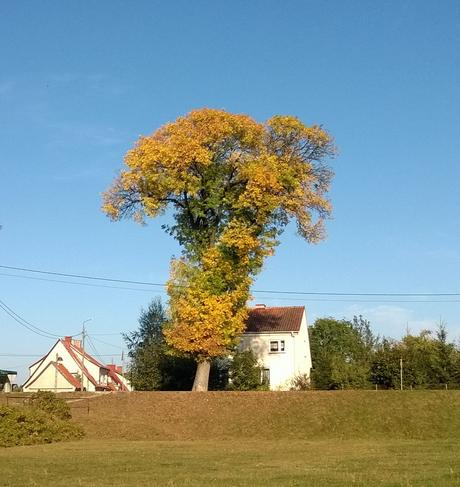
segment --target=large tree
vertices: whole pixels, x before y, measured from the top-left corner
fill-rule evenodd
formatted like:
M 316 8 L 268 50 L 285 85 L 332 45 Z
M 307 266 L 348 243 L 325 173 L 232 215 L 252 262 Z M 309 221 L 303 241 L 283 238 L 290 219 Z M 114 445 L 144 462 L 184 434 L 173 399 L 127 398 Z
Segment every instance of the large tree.
M 309 242 L 318 242 L 324 237 L 323 222 L 332 209 L 326 195 L 332 174 L 324 160 L 335 152 L 331 138 L 319 125 L 307 126 L 294 116 L 276 116 L 261 124 L 248 116 L 233 114 L 221 110 L 203 109 L 194 111 L 160 128 L 150 136 L 140 138 L 125 159 L 126 167 L 105 195 L 103 209 L 114 220 L 130 216 L 141 222 L 147 217 L 156 217 L 169 207 L 173 208 L 173 224 L 164 227 L 183 247 L 182 257 L 172 262 L 168 291 L 170 299 L 171 321 L 164 337 L 173 348 L 194 358 L 198 364 L 194 390 L 206 390 L 211 358 L 226 354 L 244 328 L 246 306 L 253 277 L 261 268 L 264 258 L 273 253 L 278 237 L 291 219 L 296 219 L 299 234 Z

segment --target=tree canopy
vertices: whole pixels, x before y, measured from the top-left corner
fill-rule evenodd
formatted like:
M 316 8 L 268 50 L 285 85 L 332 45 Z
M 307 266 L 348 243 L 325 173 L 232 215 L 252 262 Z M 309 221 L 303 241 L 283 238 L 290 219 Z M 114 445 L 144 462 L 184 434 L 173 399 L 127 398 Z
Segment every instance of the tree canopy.
M 294 116 L 275 116 L 264 123 L 257 122 L 249 116 L 229 113 L 222 110 L 200 109 L 165 125 L 149 136 L 140 138 L 124 159 L 127 166 L 104 196 L 104 211 L 114 220 L 129 216 L 141 222 L 147 217 L 156 217 L 169 208 L 173 208 L 173 223 L 164 227 L 183 247 L 183 255 L 172 262 L 168 291 L 170 298 L 171 322 L 165 336 L 168 343 L 181 353 L 187 353 L 201 364 L 208 364 L 211 358 L 225 354 L 243 330 L 250 287 L 253 277 L 260 271 L 265 257 L 273 253 L 281 233 L 292 218 L 297 222 L 298 233 L 309 242 L 319 242 L 324 236 L 324 220 L 332 211 L 327 195 L 332 174 L 324 160 L 335 153 L 332 138 L 318 125 L 307 126 Z
M 187 390 L 192 386 L 196 366 L 192 360 L 182 357 L 177 357 L 170 354 L 163 334 L 163 330 L 167 321 L 167 311 L 159 298 L 152 301 L 146 309 L 141 311 L 139 319 L 139 329 L 126 333 L 123 336 L 128 348 L 128 354 L 130 361 L 128 376 L 134 389 L 143 391 L 152 390 Z
M 315 387 L 321 389 L 361 388 L 370 386 L 371 366 L 376 339 L 371 331 L 369 322 L 360 316 L 355 317 L 353 321 L 339 320 L 332 318 L 321 318 L 316 320 L 314 324 L 309 330 L 313 366 L 312 379 Z
M 446 326 L 441 323 L 435 332 L 423 330 L 417 335 L 408 334 L 398 340 L 386 337 L 380 338 L 373 333 L 369 322 L 360 316 L 350 321 L 331 318 L 319 318 L 309 329 L 313 368 L 311 376 L 314 387 L 318 389 L 362 388 L 378 387 L 388 389 L 399 389 L 401 384 L 400 359 L 403 364 L 403 388 L 460 388 L 460 348 L 454 343 L 448 341 Z

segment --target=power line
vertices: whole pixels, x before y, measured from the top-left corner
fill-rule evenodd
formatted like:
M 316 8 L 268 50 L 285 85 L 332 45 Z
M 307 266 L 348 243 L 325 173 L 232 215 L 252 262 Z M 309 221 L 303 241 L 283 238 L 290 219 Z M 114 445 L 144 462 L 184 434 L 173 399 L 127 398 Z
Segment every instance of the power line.
M 91 333 L 92 338 L 93 337 L 98 336 L 122 336 L 120 335 L 124 332 L 119 332 L 115 333 Z
M 110 346 L 116 348 L 120 350 L 124 350 L 122 349 L 124 348 L 117 345 L 112 344 L 96 338 L 95 339 L 93 335 L 92 338 L 92 339 L 98 342 L 107 346 Z
M 270 295 L 272 296 L 261 296 L 256 299 L 271 300 L 299 301 L 306 302 L 327 302 L 376 303 L 459 303 L 460 300 L 429 300 L 425 299 L 421 300 L 405 300 L 355 299 L 328 299 L 310 298 L 306 297 L 302 298 L 289 297 L 291 298 Z M 77 282 L 55 279 L 44 278 L 4 273 L 0 273 L 0 276 L 12 277 L 16 278 L 34 280 L 66 284 L 92 287 L 134 291 L 152 293 L 151 289 L 115 286 L 81 282 Z M 426 295 L 426 297 L 434 296 L 443 297 L 456 296 L 452 295 L 440 294 L 442 295 Z M 119 333 L 108 333 L 106 334 L 92 334 L 95 335 L 119 335 Z M 269 293 L 270 291 L 251 291 L 254 293 Z M 378 296 L 389 297 L 393 295 L 391 295 L 384 294 Z M 158 290 L 155 292 L 165 293 L 165 290 Z M 359 294 L 358 296 L 366 296 L 371 297 L 375 295 L 363 295 Z M 321 295 L 329 296 L 329 293 L 321 293 Z M 272 291 L 274 293 L 284 293 L 281 291 Z M 343 294 L 344 297 L 353 295 L 347 294 Z M 419 296 L 409 295 L 416 297 L 424 297 L 425 295 Z M 397 295 L 403 297 L 407 295 Z M 285 292 L 289 294 L 292 292 Z M 294 291 L 292 294 L 296 294 Z
M 25 357 L 29 358 L 40 357 L 44 355 L 34 354 L 14 354 L 0 353 L 0 357 Z
M 16 357 L 17 358 L 28 358 L 43 357 L 43 354 L 39 355 L 40 354 L 18 354 L 0 353 L 0 357 L 5 357 L 12 358 Z M 101 357 L 112 357 L 121 355 L 121 353 L 115 353 L 113 354 L 104 354 L 98 355 Z
M 281 297 L 263 296 L 259 296 L 257 300 L 283 301 L 320 302 L 334 302 L 357 303 L 425 303 L 460 303 L 460 300 L 430 300 L 426 299 L 420 300 L 411 299 L 407 300 L 388 299 L 384 300 L 378 299 L 337 299 L 307 298 L 287 298 Z
M 152 289 L 135 288 L 131 287 L 114 286 L 98 284 L 70 281 L 56 279 L 44 278 L 28 276 L 12 274 L 4 273 L 0 273 L 0 276 L 20 278 L 23 279 L 35 280 L 49 282 L 62 283 L 66 284 L 93 287 L 114 289 L 138 291 L 151 293 Z M 166 292 L 163 290 L 157 290 L 157 292 Z
M 0 308 L 12 318 L 20 325 L 35 334 L 49 339 L 55 339 L 59 338 L 59 336 L 46 331 L 41 329 L 30 323 L 23 318 L 6 305 L 3 301 L 0 300 Z
M 453 292 L 445 293 L 370 293 L 348 292 L 325 292 L 303 291 L 262 290 L 252 290 L 252 293 L 279 294 L 284 295 L 327 296 L 339 296 L 374 297 L 460 297 L 460 293 Z M 132 284 L 139 285 L 165 287 L 165 283 L 160 283 L 110 278 L 95 276 L 91 276 L 80 274 L 72 274 L 12 266 L 0 265 L 0 268 L 2 268 L 24 272 L 28 272 L 74 278 Z M 84 286 L 85 283 L 78 283 Z
M 70 274 L 58 272 L 46 271 L 34 269 L 0 265 L 0 268 L 36 273 L 52 275 L 64 277 L 68 277 L 84 279 L 105 281 L 110 282 L 115 282 L 141 285 L 158 286 L 163 287 L 166 285 L 161 283 L 145 282 L 139 281 L 118 279 L 101 277 L 84 275 L 74 274 Z
M 88 339 L 88 343 L 93 351 L 93 352 L 100 361 L 102 362 L 104 361 L 95 346 L 90 336 L 90 335 L 87 334 L 86 336 Z
M 0 299 L 0 308 L 20 325 L 33 333 L 46 338 L 55 340 L 60 338 L 60 335 L 54 334 L 34 325 L 25 319 L 11 308 L 4 302 Z M 76 336 L 79 334 L 74 334 L 72 336 Z

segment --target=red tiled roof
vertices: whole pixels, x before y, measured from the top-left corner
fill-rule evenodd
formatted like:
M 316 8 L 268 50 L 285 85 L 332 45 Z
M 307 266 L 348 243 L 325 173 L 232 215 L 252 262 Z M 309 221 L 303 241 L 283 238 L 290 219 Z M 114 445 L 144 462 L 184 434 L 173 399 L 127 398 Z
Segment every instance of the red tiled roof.
M 74 360 L 80 367 L 83 373 L 93 385 L 97 387 L 99 384 L 90 373 L 87 368 L 83 366 L 83 361 L 76 355 L 75 350 L 81 353 L 79 349 L 73 345 L 67 340 L 63 339 L 61 342 L 67 350 Z M 89 357 L 85 352 L 85 360 Z
M 120 372 L 117 371 L 117 366 L 113 364 L 112 369 L 109 365 L 109 372 L 108 374 L 112 379 L 118 386 L 120 391 L 128 391 L 128 388 L 127 388 L 119 375 L 120 374 L 121 376 L 121 366 L 120 368 Z
M 73 341 L 72 342 L 71 337 L 65 337 L 65 338 L 61 340 L 66 348 L 70 347 L 77 351 L 81 356 L 83 354 L 83 350 L 81 346 L 81 341 Z M 102 364 L 93 357 L 86 351 L 84 352 L 85 358 L 85 360 L 87 360 L 91 362 L 95 365 L 101 368 L 107 368 L 108 367 Z
M 75 388 L 79 388 L 81 387 L 81 383 L 73 376 L 63 364 L 53 362 L 53 364 L 61 374 L 65 377 L 68 382 L 72 384 Z
M 305 310 L 304 306 L 294 306 L 290 307 L 258 307 L 250 309 L 246 323 L 246 332 L 251 333 L 286 332 L 298 332 L 301 325 L 303 315 Z

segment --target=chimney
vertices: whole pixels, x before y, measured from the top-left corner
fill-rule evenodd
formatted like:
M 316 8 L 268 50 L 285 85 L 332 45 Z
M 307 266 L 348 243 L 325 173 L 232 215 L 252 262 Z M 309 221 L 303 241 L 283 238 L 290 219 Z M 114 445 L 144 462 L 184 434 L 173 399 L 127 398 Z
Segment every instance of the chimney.
M 256 304 L 255 307 L 255 308 L 260 309 L 265 309 L 266 307 L 266 305 L 262 303 L 258 303 L 260 304 Z
M 70 344 L 72 340 L 72 337 L 70 336 L 65 336 L 64 338 L 64 342 Z
M 108 364 L 107 367 L 110 370 L 119 374 L 121 374 L 122 370 L 122 367 L 115 364 Z

